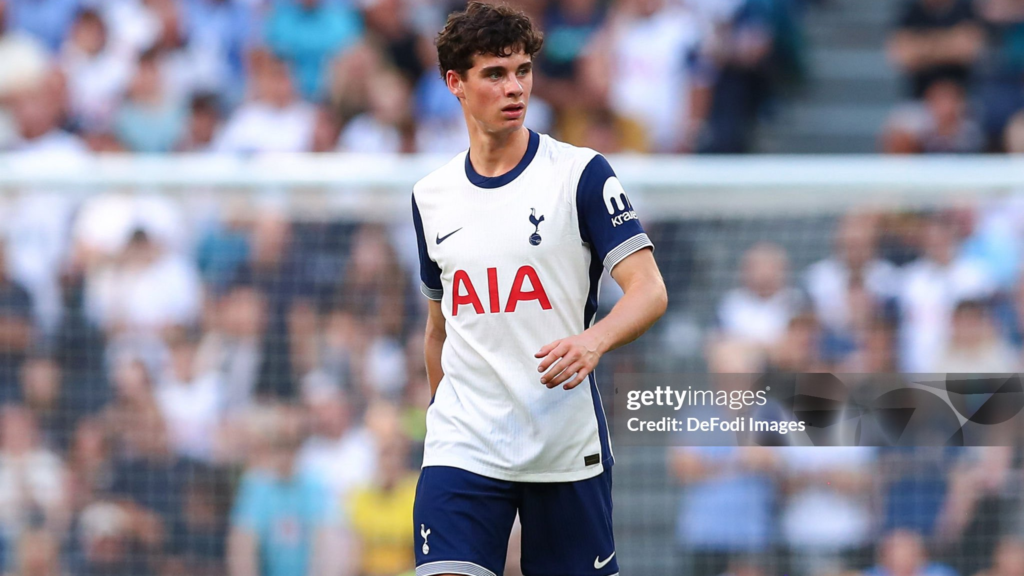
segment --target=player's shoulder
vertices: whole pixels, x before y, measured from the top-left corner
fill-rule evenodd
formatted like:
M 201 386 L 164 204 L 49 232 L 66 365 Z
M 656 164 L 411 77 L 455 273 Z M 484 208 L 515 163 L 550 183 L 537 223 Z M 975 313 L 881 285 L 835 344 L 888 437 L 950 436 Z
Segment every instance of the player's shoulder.
M 465 178 L 464 168 L 465 160 L 468 151 L 464 150 L 455 156 L 449 161 L 420 179 L 413 187 L 413 193 L 414 197 L 418 198 L 438 192 L 450 187 L 454 184 Z
M 578 164 L 584 167 L 595 157 L 600 155 L 598 152 L 590 148 L 577 146 L 564 142 L 558 140 L 546 134 L 540 134 L 540 140 L 539 153 L 553 161 L 561 163 L 567 163 Z
M 541 149 L 538 153 L 543 153 L 548 160 L 558 166 L 560 172 L 567 175 L 573 192 L 577 192 L 581 183 L 586 185 L 585 175 L 598 172 L 602 175 L 611 174 L 610 166 L 604 156 L 592 148 L 577 146 L 561 141 L 546 135 L 541 135 Z M 590 180 L 594 178 L 586 178 Z

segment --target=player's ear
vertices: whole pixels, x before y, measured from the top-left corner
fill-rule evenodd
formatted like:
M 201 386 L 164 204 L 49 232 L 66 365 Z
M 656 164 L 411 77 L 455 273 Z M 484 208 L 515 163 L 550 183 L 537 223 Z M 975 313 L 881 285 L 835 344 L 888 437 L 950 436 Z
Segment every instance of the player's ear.
M 448 70 L 446 73 L 446 83 L 449 90 L 456 98 L 461 99 L 465 96 L 463 79 L 459 73 L 453 70 Z

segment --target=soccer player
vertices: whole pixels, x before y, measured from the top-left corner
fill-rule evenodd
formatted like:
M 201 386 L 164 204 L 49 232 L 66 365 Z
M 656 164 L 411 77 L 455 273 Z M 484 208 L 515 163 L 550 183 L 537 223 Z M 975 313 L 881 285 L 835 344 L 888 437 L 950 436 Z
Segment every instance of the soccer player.
M 414 186 L 412 206 L 418 243 L 423 293 L 430 299 L 424 352 L 433 399 L 427 414 L 427 437 L 414 510 L 416 576 L 449 575 L 494 576 L 503 574 L 509 537 L 517 512 L 522 525 L 522 569 L 526 576 L 609 576 L 618 573 L 612 530 L 611 473 L 613 461 L 606 421 L 593 372 L 602 354 L 637 338 L 665 312 L 666 291 L 648 239 L 624 191 L 605 158 L 592 150 L 570 146 L 523 127 L 532 87 L 532 62 L 542 45 L 542 37 L 526 15 L 509 7 L 470 2 L 465 11 L 451 15 L 436 42 L 442 75 L 463 109 L 471 147 Z M 606 267 L 625 293 L 603 321 L 594 323 L 600 277 Z

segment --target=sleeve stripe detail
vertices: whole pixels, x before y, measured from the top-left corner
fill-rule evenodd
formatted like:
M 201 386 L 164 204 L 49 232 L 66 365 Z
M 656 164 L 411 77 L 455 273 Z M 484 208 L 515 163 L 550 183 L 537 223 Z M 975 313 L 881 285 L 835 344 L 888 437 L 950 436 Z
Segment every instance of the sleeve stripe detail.
M 417 566 L 415 572 L 416 576 L 431 576 L 443 574 L 456 574 L 468 576 L 495 576 L 495 573 L 488 569 L 470 562 L 458 561 L 438 561 L 424 564 Z
M 439 288 L 435 289 L 421 283 L 421 287 L 420 289 L 422 294 L 431 300 L 438 301 L 442 300 L 443 296 L 443 289 Z
M 603 263 L 605 268 L 610 271 L 617 264 L 631 254 L 646 247 L 651 247 L 653 250 L 653 245 L 646 233 L 640 233 L 622 242 L 608 253 L 605 258 Z

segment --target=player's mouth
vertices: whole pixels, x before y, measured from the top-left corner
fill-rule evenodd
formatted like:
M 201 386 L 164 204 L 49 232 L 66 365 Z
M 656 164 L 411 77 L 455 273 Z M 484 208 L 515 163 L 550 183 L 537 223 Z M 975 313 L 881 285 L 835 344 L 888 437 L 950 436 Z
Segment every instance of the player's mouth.
M 507 106 L 501 109 L 506 118 L 515 119 L 521 117 L 525 109 L 525 105 L 521 103 Z

